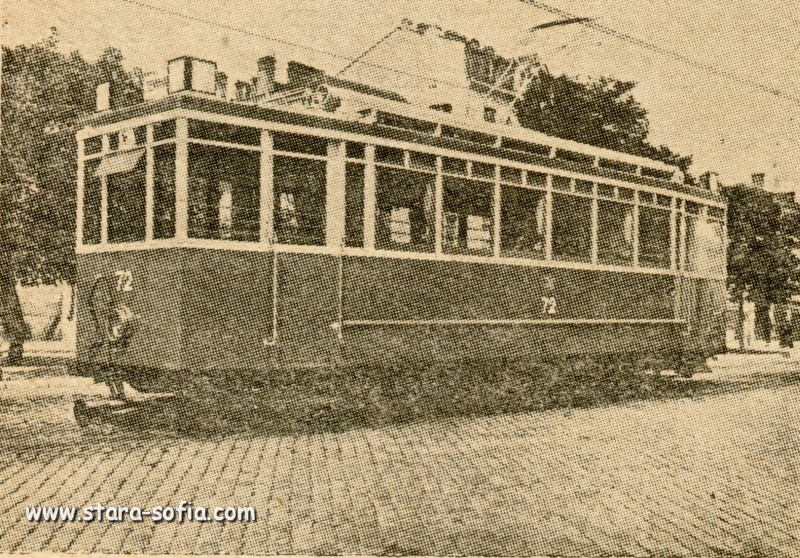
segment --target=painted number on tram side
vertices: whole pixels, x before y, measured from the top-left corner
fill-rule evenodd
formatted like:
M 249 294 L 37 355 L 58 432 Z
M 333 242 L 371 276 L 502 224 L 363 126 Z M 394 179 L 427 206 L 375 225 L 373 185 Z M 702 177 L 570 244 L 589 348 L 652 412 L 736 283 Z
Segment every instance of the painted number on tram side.
M 116 284 L 116 290 L 119 292 L 129 292 L 133 291 L 133 277 L 131 271 L 125 270 L 121 270 L 113 272 L 117 279 Z

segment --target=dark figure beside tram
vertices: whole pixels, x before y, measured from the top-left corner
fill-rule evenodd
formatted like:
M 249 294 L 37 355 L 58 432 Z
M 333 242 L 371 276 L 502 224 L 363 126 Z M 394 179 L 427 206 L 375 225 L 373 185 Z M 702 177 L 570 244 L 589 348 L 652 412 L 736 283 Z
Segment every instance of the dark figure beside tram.
M 168 90 L 136 106 L 97 112 L 79 133 L 78 258 L 78 365 L 107 380 L 118 397 L 123 380 L 139 391 L 165 391 L 198 378 L 219 375 L 273 376 L 323 368 L 341 370 L 400 362 L 419 367 L 440 361 L 557 362 L 576 357 L 608 361 L 624 367 L 672 369 L 690 375 L 708 356 L 724 351 L 725 257 L 725 205 L 716 191 L 685 185 L 679 169 L 658 162 L 546 136 L 510 124 L 512 119 L 483 95 L 471 121 L 464 113 L 411 104 L 397 94 L 330 77 L 303 65 L 290 63 L 285 84 L 276 83 L 274 58 L 259 60 L 260 83 L 238 83 L 236 98 L 227 98 L 224 79 L 212 63 L 187 57 L 170 62 Z

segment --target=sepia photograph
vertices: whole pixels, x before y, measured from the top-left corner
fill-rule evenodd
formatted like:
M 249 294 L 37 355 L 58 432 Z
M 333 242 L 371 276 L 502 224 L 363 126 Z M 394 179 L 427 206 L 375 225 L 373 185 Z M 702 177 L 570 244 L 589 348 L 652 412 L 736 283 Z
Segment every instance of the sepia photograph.
M 800 11 L 792 1 L 652 0 L 2 0 L 2 72 L 0 124 L 0 555 L 475 556 L 790 558 L 800 556 Z

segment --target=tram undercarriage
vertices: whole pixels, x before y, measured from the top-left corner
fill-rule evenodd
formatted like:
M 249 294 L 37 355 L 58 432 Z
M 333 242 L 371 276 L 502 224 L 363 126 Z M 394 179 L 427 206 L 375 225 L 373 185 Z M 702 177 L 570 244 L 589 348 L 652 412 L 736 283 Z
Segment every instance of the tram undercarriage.
M 268 373 L 243 370 L 204 372 L 163 372 L 128 369 L 105 381 L 112 386 L 112 398 L 102 401 L 75 401 L 75 414 L 78 425 L 85 426 L 93 422 L 111 422 L 139 413 L 144 427 L 156 420 L 155 414 L 174 414 L 187 430 L 248 430 L 262 428 L 271 431 L 311 431 L 352 426 L 371 426 L 446 416 L 504 413 L 614 403 L 647 396 L 675 380 L 658 376 L 660 371 L 671 370 L 684 378 L 706 370 L 706 354 L 678 355 L 612 354 L 568 357 L 544 362 L 525 359 L 512 360 L 506 359 L 431 363 L 408 361 L 381 365 L 341 366 L 275 370 Z

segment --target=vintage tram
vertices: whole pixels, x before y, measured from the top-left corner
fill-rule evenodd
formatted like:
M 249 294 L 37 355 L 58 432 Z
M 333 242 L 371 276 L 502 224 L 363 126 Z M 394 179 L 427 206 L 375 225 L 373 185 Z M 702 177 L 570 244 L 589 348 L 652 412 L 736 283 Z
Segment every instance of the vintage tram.
M 486 106 L 471 119 L 442 107 L 419 107 L 391 92 L 328 76 L 301 64 L 290 63 L 283 87 L 276 87 L 274 57 L 259 61 L 263 90 L 240 83 L 231 99 L 212 63 L 187 57 L 170 62 L 168 89 L 139 104 L 95 113 L 78 133 L 78 368 L 125 381 L 139 391 L 162 391 L 201 376 L 224 374 L 254 377 L 397 362 L 415 366 L 438 361 L 551 362 L 577 355 L 613 358 L 629 366 L 654 366 L 689 373 L 707 357 L 724 350 L 725 267 L 725 204 L 715 189 L 685 185 L 679 170 L 659 162 L 550 137 L 496 120 L 495 107 Z

